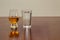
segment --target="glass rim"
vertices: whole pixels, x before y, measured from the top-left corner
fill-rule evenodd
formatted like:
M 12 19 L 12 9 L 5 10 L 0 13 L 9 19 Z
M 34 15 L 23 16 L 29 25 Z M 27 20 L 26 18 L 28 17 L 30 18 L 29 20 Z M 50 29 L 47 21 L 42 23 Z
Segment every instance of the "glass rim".
M 24 13 L 32 13 L 32 10 L 30 9 L 25 9 L 20 12 Z
M 10 9 L 9 12 L 9 17 L 13 16 L 14 18 L 15 16 L 19 17 L 18 9 Z

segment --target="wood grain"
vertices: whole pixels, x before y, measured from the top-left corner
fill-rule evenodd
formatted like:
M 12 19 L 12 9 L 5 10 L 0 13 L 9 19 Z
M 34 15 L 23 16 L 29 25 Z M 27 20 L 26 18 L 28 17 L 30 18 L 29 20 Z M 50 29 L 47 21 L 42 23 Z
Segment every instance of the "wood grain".
M 60 17 L 33 17 L 32 20 L 32 29 L 31 30 L 32 40 L 60 40 Z M 11 30 L 10 29 L 10 25 L 9 21 L 7 17 L 0 17 L 0 40 L 9 40 L 9 33 Z M 23 18 L 20 18 L 19 23 L 18 21 L 19 28 L 18 26 L 18 30 L 20 33 L 21 34 L 22 29 L 21 31 L 22 27 L 22 20 L 21 19 Z M 19 38 L 20 38 L 20 37 L 19 36 Z

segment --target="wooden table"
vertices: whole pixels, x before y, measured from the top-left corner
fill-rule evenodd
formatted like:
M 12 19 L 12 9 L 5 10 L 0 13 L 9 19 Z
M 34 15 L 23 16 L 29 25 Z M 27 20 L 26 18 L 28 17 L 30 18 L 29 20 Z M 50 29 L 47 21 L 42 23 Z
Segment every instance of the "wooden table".
M 32 36 L 32 40 L 60 40 L 60 17 L 33 17 L 32 20 L 32 31 L 31 29 L 32 33 L 31 31 Z M 10 29 L 10 25 L 9 21 L 7 17 L 0 17 L 0 40 L 9 40 L 9 35 Z M 19 27 L 18 30 L 21 31 L 22 23 L 21 17 L 18 23 Z

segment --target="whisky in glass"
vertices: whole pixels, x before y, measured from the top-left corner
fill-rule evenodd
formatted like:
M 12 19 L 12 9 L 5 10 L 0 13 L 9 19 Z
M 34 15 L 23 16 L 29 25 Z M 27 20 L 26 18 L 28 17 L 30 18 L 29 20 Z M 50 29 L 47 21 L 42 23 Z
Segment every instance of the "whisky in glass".
M 11 30 L 9 36 L 9 37 L 14 39 L 18 37 L 19 37 L 19 33 L 17 29 L 18 27 L 17 21 L 18 22 L 19 21 L 18 10 L 16 9 L 11 9 L 9 12 L 9 18 L 8 18 L 11 25 L 10 26 Z

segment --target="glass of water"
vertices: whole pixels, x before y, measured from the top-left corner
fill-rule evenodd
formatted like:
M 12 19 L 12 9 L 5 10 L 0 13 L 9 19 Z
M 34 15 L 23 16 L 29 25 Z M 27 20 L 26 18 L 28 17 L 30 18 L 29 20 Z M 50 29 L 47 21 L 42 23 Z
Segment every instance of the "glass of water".
M 32 14 L 32 10 L 28 9 L 24 10 L 22 10 L 22 14 L 23 24 L 23 28 L 31 28 L 31 20 Z
M 31 20 L 32 14 L 32 10 L 28 9 L 24 10 L 22 10 L 22 15 L 23 25 L 23 29 L 22 36 L 23 34 L 22 39 L 23 40 L 31 40 Z

